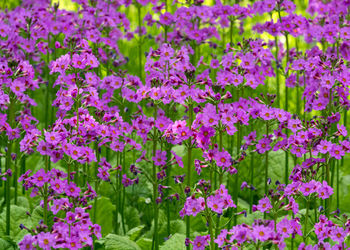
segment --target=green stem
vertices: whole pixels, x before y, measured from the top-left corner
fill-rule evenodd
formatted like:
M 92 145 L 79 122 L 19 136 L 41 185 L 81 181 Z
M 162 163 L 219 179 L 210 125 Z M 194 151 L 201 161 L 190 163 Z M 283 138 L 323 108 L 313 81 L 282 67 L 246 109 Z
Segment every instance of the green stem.
M 330 176 L 330 162 L 331 160 L 329 159 L 329 155 L 327 152 L 326 159 L 326 181 L 329 186 Z M 329 197 L 328 199 L 325 199 L 325 213 L 327 217 L 329 216 L 330 204 L 329 199 L 330 201 Z
M 337 184 L 336 183 L 337 187 L 336 186 L 337 190 L 337 194 L 336 198 L 337 200 L 336 205 L 337 203 L 337 209 L 339 209 L 340 205 L 340 195 L 339 190 L 340 192 L 339 186 L 340 182 L 339 184 L 339 170 L 340 164 L 338 160 L 337 163 L 336 168 L 337 172 L 337 176 L 336 180 Z
M 138 24 L 139 32 L 138 49 L 138 60 L 139 76 L 142 82 L 143 77 L 142 79 L 142 73 L 142 43 L 141 38 L 142 40 L 141 25 L 141 8 L 140 4 L 137 4 L 138 16 Z
M 250 164 L 250 185 L 254 186 L 253 185 L 254 181 L 254 159 L 253 155 L 251 155 Z M 250 213 L 252 213 L 253 199 L 253 191 L 254 190 L 250 189 L 250 200 L 249 198 L 250 204 Z
M 167 221 L 167 236 L 170 236 L 171 232 L 170 225 L 170 202 L 171 202 L 169 198 L 166 203 L 166 207 Z M 171 167 L 170 164 L 169 164 L 166 169 L 166 175 L 167 177 L 166 182 L 166 186 L 169 186 L 170 184 L 169 179 L 171 171 Z M 167 160 L 170 161 L 171 157 L 171 145 L 167 145 L 166 153 L 167 157 Z M 170 193 L 168 189 L 167 192 L 167 197 L 168 197 Z
M 50 70 L 48 67 L 47 72 L 47 82 L 48 80 L 46 87 L 45 109 L 45 128 L 48 128 L 49 122 L 49 97 L 51 88 L 50 83 Z M 47 56 L 47 62 L 49 66 L 50 60 L 49 46 L 50 42 L 50 32 L 48 35 Z
M 6 179 L 5 193 L 6 199 L 6 234 L 9 235 L 10 235 L 10 222 L 11 224 L 10 215 L 10 211 L 11 207 L 10 206 L 11 200 L 10 191 L 11 193 L 10 182 L 10 176 L 7 176 Z M 11 168 L 11 159 L 12 141 L 10 140 L 9 139 L 7 145 L 6 164 L 6 171 Z
M 211 213 L 207 205 L 207 198 L 205 195 L 205 207 L 206 217 L 208 225 L 210 237 L 210 248 L 211 250 L 215 249 L 215 242 L 214 244 L 215 235 L 214 235 L 212 222 Z
M 115 233 L 118 234 L 119 232 L 119 226 L 118 222 L 119 218 L 119 212 L 120 196 L 118 192 L 116 192 L 116 200 L 115 209 L 116 207 L 115 214 Z M 119 181 L 121 174 L 119 171 L 117 171 L 116 176 L 116 189 L 117 191 L 120 190 L 120 181 Z M 117 167 L 120 163 L 120 152 L 117 152 Z
M 276 46 L 275 54 L 276 60 L 275 64 L 276 78 L 277 89 L 276 102 L 278 107 L 280 107 L 280 81 L 279 77 L 278 60 L 279 49 L 278 44 L 278 38 L 279 37 L 275 36 L 275 48 Z
M 121 216 L 123 232 L 124 234 L 126 233 L 125 222 L 125 218 L 124 214 L 125 208 L 125 198 L 126 194 L 125 191 L 125 187 L 123 186 L 122 200 L 121 211 Z M 125 149 L 122 153 L 122 171 L 125 171 L 126 170 L 125 153 Z M 123 173 L 124 174 L 126 172 L 123 172 Z
M 152 168 L 153 182 L 153 193 L 154 213 L 154 232 L 153 239 L 155 248 L 153 249 L 157 250 L 159 249 L 159 245 L 158 228 L 158 206 L 157 202 L 158 192 L 157 170 L 156 166 L 153 161 Z M 156 127 L 154 125 L 153 132 L 153 156 L 155 156 L 156 155 L 157 143 L 158 140 Z M 157 118 L 157 105 L 155 105 L 154 114 L 154 119 L 156 122 Z
M 24 154 L 21 159 L 21 175 L 25 173 L 26 171 L 26 157 Z M 22 195 L 25 195 L 25 188 L 26 187 L 22 186 Z
M 233 46 L 233 32 L 234 24 L 234 20 L 230 18 L 230 45 Z
M 306 208 L 305 221 L 305 230 L 304 232 L 305 240 L 304 240 L 306 245 L 307 245 L 308 237 L 307 238 L 308 228 L 308 218 L 309 214 L 308 216 L 309 212 L 309 200 L 307 200 Z
M 6 235 L 10 235 L 11 216 L 11 196 L 10 194 L 11 190 L 10 183 L 11 179 L 10 176 L 6 176 L 5 192 L 6 202 Z M 7 143 L 6 162 L 6 171 L 10 169 L 11 169 L 11 165 L 12 159 L 11 160 L 12 144 L 13 144 L 12 140 L 7 139 Z M 15 104 L 14 102 L 11 98 L 8 110 L 8 121 L 11 128 L 13 128 L 13 123 L 15 116 Z
M 17 205 L 18 197 L 18 165 L 18 161 L 20 157 L 19 148 L 19 144 L 17 143 L 15 144 L 16 156 L 17 156 L 15 160 L 14 166 L 13 177 L 14 194 L 14 204 Z
M 48 185 L 46 182 L 44 185 L 44 205 L 43 214 L 44 224 L 47 225 L 48 225 L 48 208 L 47 210 L 48 204 Z M 47 174 L 49 170 L 48 171 L 48 167 L 49 155 L 45 156 L 45 173 Z
M 95 146 L 96 155 L 97 160 L 95 166 L 95 172 L 94 176 L 95 180 L 95 192 L 98 193 L 99 181 L 97 176 L 98 172 L 98 164 L 100 161 L 100 154 L 98 144 L 96 141 Z M 98 197 L 95 197 L 94 202 L 94 209 L 93 218 L 93 222 L 96 223 L 97 217 L 96 219 L 98 204 Z
M 268 190 L 268 185 L 267 181 L 268 177 L 268 164 L 269 156 L 268 158 L 269 151 L 266 151 L 265 154 L 265 187 L 264 191 L 265 189 L 265 193 L 267 196 Z M 269 125 L 267 121 L 266 124 L 266 135 L 268 139 L 269 128 Z
M 268 149 L 265 153 L 265 193 L 267 196 L 268 192 L 268 182 L 267 184 L 268 176 L 268 164 L 269 156 L 269 152 Z M 267 120 L 266 125 L 266 136 L 268 139 L 269 129 L 269 125 Z M 264 213 L 264 219 L 266 219 L 266 215 L 267 215 L 265 211 Z
M 239 187 L 238 173 L 235 174 L 234 183 L 234 202 L 236 206 L 234 209 L 235 214 L 237 214 L 238 201 Z M 237 154 L 238 156 L 240 152 L 241 142 L 241 126 L 239 122 L 237 125 L 237 137 L 236 146 Z M 237 215 L 235 215 L 234 218 L 234 225 L 237 225 Z M 238 100 L 239 98 L 239 91 L 238 89 L 237 94 Z M 239 167 L 239 162 L 237 165 L 237 172 Z
M 189 188 L 191 188 L 191 177 L 192 159 L 192 139 L 191 136 L 188 140 L 188 149 L 187 166 L 187 181 L 186 183 Z M 191 129 L 193 121 L 193 105 L 191 104 L 189 104 L 189 110 L 188 108 L 189 116 L 189 125 L 190 129 Z M 186 219 L 186 237 L 189 238 L 190 238 L 190 216 L 187 216 Z M 189 245 L 186 249 L 190 249 Z
M 220 127 L 219 136 L 219 151 L 221 152 L 223 148 L 223 132 Z M 219 235 L 220 231 L 220 216 L 217 216 L 216 222 L 215 237 L 217 237 Z M 219 170 L 218 168 L 219 174 L 219 184 L 222 184 L 223 182 L 223 173 L 220 168 Z M 215 249 L 218 249 L 218 247 L 216 244 Z

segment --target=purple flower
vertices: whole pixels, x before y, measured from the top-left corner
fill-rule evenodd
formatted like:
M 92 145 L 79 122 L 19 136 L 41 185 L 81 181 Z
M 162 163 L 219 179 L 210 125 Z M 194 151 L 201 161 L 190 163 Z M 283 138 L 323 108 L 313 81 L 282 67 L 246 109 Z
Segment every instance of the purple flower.
M 341 160 L 341 159 L 345 154 L 345 153 L 342 146 L 334 144 L 333 144 L 331 149 L 329 153 L 330 153 L 330 156 L 335 158 L 336 159 Z
M 261 138 L 256 146 L 256 148 L 259 154 L 262 154 L 271 149 L 270 142 L 271 144 L 271 140 L 267 138 L 262 138 L 262 140 Z
M 41 233 L 37 235 L 37 239 L 38 245 L 39 247 L 45 250 L 50 250 L 55 244 L 55 239 L 54 235 L 48 232 L 48 233 L 41 232 Z
M 215 156 L 214 156 L 217 166 L 219 166 L 225 168 L 226 168 L 232 165 L 231 162 L 231 156 L 227 151 L 224 151 L 220 152 L 216 152 Z
M 205 209 L 205 202 L 203 197 L 195 198 L 191 196 L 187 198 L 185 202 L 184 207 L 180 212 L 180 214 L 183 218 L 184 215 L 190 216 L 191 215 L 196 216 L 197 214 Z
M 72 66 L 75 68 L 80 69 L 84 69 L 86 65 L 86 59 L 84 55 L 74 54 L 72 58 Z
M 269 213 L 268 209 L 269 210 L 272 209 L 272 206 L 270 201 L 268 197 L 263 197 L 265 198 L 260 199 L 258 204 L 257 207 L 258 210 L 263 213 L 265 212 Z
M 331 142 L 324 140 L 322 140 L 318 146 L 317 144 L 317 149 L 320 153 L 325 154 L 329 152 L 330 152 L 331 149 L 333 145 Z
M 347 130 L 345 126 L 343 125 L 337 124 L 338 132 L 339 134 L 345 137 L 346 137 L 348 133 L 347 134 Z
M 217 196 L 210 196 L 209 198 L 208 196 L 207 203 L 208 207 L 213 211 L 219 214 L 222 214 L 224 206 L 224 204 L 223 199 Z
M 171 151 L 171 152 L 173 155 L 177 164 L 182 168 L 184 167 L 184 165 L 181 157 L 177 155 L 174 151 Z
M 277 224 L 276 228 L 278 233 L 282 235 L 283 238 L 287 238 L 289 237 L 292 232 L 293 234 L 293 229 L 290 224 L 290 221 L 285 217 L 279 222 Z
M 45 186 L 43 185 L 49 181 L 49 176 L 45 171 L 44 169 L 40 169 L 39 171 L 35 173 L 32 177 L 32 181 L 34 185 L 35 184 L 38 188 L 39 187 Z
M 273 234 L 273 230 L 269 227 L 266 227 L 262 225 L 254 225 L 252 231 L 251 235 L 254 240 L 256 241 L 258 240 L 263 242 L 268 240 Z
M 171 25 L 174 19 L 174 18 L 171 13 L 167 12 L 166 12 L 162 14 L 161 14 L 159 18 L 159 22 L 164 25 L 168 25 L 167 26 Z
M 151 158 L 153 159 L 151 160 L 153 160 L 155 165 L 158 166 L 162 166 L 166 164 L 167 157 L 166 156 L 166 151 L 157 150 L 155 156 Z
M 20 250 L 30 250 L 34 249 L 33 245 L 34 241 L 34 237 L 32 235 L 28 234 L 26 235 L 25 235 L 21 242 L 18 244 L 20 248 Z
M 75 183 L 70 183 L 70 184 L 66 186 L 66 192 L 67 196 L 75 197 L 79 197 L 80 193 L 80 191 L 81 191 L 79 187 L 77 187 Z
M 66 179 L 65 181 L 61 180 L 58 178 L 54 180 L 51 180 L 50 184 L 52 185 L 50 186 L 56 193 L 60 194 L 64 192 L 64 189 L 67 184 L 67 183 Z
M 317 191 L 319 198 L 324 199 L 322 200 L 329 198 L 333 193 L 333 188 L 328 185 L 326 181 L 323 181 L 322 183 L 317 190 Z
M 107 168 L 103 167 L 102 168 L 98 168 L 98 172 L 97 177 L 98 177 L 103 180 L 105 181 L 109 181 L 109 177 L 110 175 Z
M 68 224 L 72 224 L 74 223 L 76 219 L 75 218 L 75 214 L 71 212 L 67 212 L 66 215 L 66 221 Z
M 193 250 L 204 250 L 209 244 L 210 239 L 210 235 L 206 235 L 202 236 L 196 236 L 195 240 L 192 243 L 193 247 Z
M 242 68 L 247 69 L 249 70 L 254 68 L 255 66 L 255 58 L 252 53 L 248 53 L 241 57 L 241 59 L 242 61 L 240 65 Z

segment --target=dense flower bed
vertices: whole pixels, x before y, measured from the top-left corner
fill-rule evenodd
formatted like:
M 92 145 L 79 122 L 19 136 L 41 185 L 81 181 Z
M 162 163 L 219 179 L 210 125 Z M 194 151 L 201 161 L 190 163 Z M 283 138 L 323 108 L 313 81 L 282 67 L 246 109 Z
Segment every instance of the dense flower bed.
M 0 165 L 1 170 L 0 249 L 46 249 L 57 248 L 80 249 L 251 249 L 347 249 L 350 243 L 348 156 L 350 145 L 347 129 L 347 111 L 349 107 L 350 2 L 346 0 L 322 0 L 296 1 L 285 0 L 204 2 L 200 0 L 182 2 L 156 1 L 73 0 L 76 11 L 70 11 L 48 0 L 23 0 L 18 7 L 8 10 L 4 1 L 0 19 Z

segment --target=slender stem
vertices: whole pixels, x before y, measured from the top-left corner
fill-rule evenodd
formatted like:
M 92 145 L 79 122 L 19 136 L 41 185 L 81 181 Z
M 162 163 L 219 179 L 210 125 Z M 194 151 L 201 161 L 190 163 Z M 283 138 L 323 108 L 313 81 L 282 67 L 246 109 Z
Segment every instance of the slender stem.
M 141 38 L 142 40 L 141 19 L 141 5 L 139 4 L 137 4 L 138 16 L 138 26 L 139 32 L 138 32 L 139 37 L 138 44 L 138 62 L 139 72 L 139 76 L 142 82 L 143 77 L 142 79 L 142 73 L 142 42 Z
M 43 214 L 44 224 L 47 225 L 48 225 L 48 185 L 46 182 L 44 185 L 44 203 Z M 49 170 L 48 169 L 49 155 L 45 156 L 45 173 L 47 174 Z
M 305 244 L 307 244 L 308 239 L 307 235 L 308 231 L 308 218 L 309 214 L 308 216 L 309 212 L 309 201 L 308 199 L 306 203 L 306 207 L 305 222 L 305 229 L 304 233 L 305 239 Z
M 125 224 L 125 218 L 124 214 L 125 208 L 125 197 L 126 195 L 125 190 L 125 186 L 123 186 L 122 200 L 121 211 L 121 216 L 123 232 L 124 234 L 126 233 Z M 125 154 L 125 150 L 123 150 L 122 155 L 122 170 L 125 171 L 126 169 Z
M 250 164 L 250 185 L 253 186 L 254 184 L 254 159 L 253 155 L 251 155 Z M 250 189 L 250 200 L 249 198 L 250 204 L 250 213 L 252 213 L 253 201 L 253 189 Z
M 6 184 L 5 188 L 6 192 L 5 191 L 6 201 L 6 234 L 9 235 L 10 235 L 10 222 L 11 224 L 10 215 L 10 209 L 11 198 L 10 194 L 11 190 L 10 185 L 10 177 L 9 174 L 6 178 Z M 10 140 L 9 139 L 7 145 L 6 164 L 6 171 L 11 168 L 11 159 L 12 141 Z
M 119 232 L 119 226 L 118 222 L 119 218 L 119 212 L 120 196 L 116 191 L 117 198 L 116 196 L 116 200 L 115 209 L 116 207 L 115 214 L 115 233 L 118 234 Z M 117 171 L 116 176 L 116 190 L 120 190 L 120 186 L 119 181 L 121 174 L 119 171 Z M 117 152 L 117 167 L 120 163 L 120 159 L 119 158 L 120 152 Z
M 279 51 L 278 42 L 278 38 L 279 37 L 275 36 L 275 48 L 276 46 L 275 55 L 276 60 L 275 64 L 276 78 L 277 89 L 276 102 L 278 107 L 280 107 L 280 84 L 279 73 L 278 64 L 279 66 L 278 57 Z
M 46 93 L 45 106 L 45 128 L 48 128 L 49 122 L 49 97 L 51 88 L 50 83 L 50 70 L 48 67 L 47 72 L 47 78 Z M 50 54 L 49 50 L 50 40 L 50 32 L 48 35 L 47 56 L 47 62 L 49 66 L 50 60 Z
M 215 249 L 214 239 L 215 237 L 213 230 L 212 219 L 211 217 L 211 213 L 207 205 L 207 198 L 205 195 L 205 207 L 206 217 L 208 225 L 210 237 L 210 248 L 211 250 Z
M 95 143 L 95 149 L 96 155 L 97 160 L 95 166 L 95 172 L 94 176 L 95 180 L 95 192 L 97 193 L 98 191 L 99 181 L 97 176 L 98 172 L 98 164 L 100 161 L 100 150 L 98 146 L 98 142 Z M 98 202 L 98 197 L 95 197 L 94 202 L 94 209 L 93 218 L 93 222 L 96 223 L 96 219 Z
M 268 192 L 268 163 L 269 157 L 269 153 L 268 149 L 265 153 L 265 193 L 267 196 Z M 266 136 L 268 139 L 269 129 L 269 125 L 267 120 L 266 125 Z M 267 215 L 265 211 L 264 214 L 264 219 L 266 219 Z
M 326 158 L 326 181 L 329 186 L 330 176 L 330 162 L 331 160 L 329 158 L 329 153 L 327 153 Z M 329 209 L 330 203 L 330 199 L 328 198 L 329 199 L 325 199 L 325 213 L 327 217 L 329 216 L 329 212 L 330 208 Z
M 285 153 L 285 184 L 288 184 L 289 170 L 289 155 L 287 150 Z M 289 92 L 287 86 L 285 86 L 285 111 L 289 112 L 288 111 L 289 97 Z M 285 34 L 286 44 L 286 50 L 287 55 L 286 64 L 286 68 L 287 68 L 289 60 L 289 47 L 288 34 Z M 289 134 L 289 130 L 286 128 L 285 132 L 288 139 Z M 288 75 L 288 70 L 287 72 L 287 77 Z
M 265 153 L 265 187 L 264 191 L 265 189 L 265 193 L 267 196 L 268 190 L 268 182 L 267 184 L 268 176 L 268 163 L 269 157 L 269 153 L 268 149 Z M 266 136 L 268 139 L 269 129 L 269 125 L 267 121 L 266 123 Z
M 26 157 L 24 154 L 21 159 L 21 175 L 25 173 L 26 171 Z M 26 194 L 25 193 L 25 188 L 26 187 L 22 186 L 22 195 Z
M 221 152 L 223 148 L 223 132 L 220 127 L 219 136 L 219 151 Z M 220 230 L 220 216 L 217 216 L 215 232 L 215 233 L 216 238 L 219 234 Z M 218 169 L 219 173 L 219 185 L 223 183 L 223 173 L 221 169 Z M 218 247 L 216 244 L 215 249 L 218 249 Z
M 186 183 L 189 188 L 191 188 L 191 178 L 192 160 L 192 139 L 191 136 L 188 140 L 188 148 L 187 167 L 187 181 Z M 188 109 L 189 115 L 189 125 L 190 129 L 191 129 L 193 121 L 193 105 L 191 104 L 189 104 L 189 111 Z M 190 238 L 190 218 L 188 215 L 186 218 L 186 237 L 189 238 Z M 189 245 L 186 249 L 190 249 Z
M 337 194 L 336 199 L 337 199 L 336 203 L 337 205 L 337 209 L 339 209 L 340 205 L 340 195 L 339 190 L 340 192 L 339 186 L 340 182 L 339 184 L 339 170 L 340 164 L 338 160 L 336 166 L 337 173 L 337 177 L 336 179 L 337 183 L 336 186 L 337 184 L 336 190 L 337 188 Z
M 236 173 L 234 179 L 234 198 L 234 202 L 236 206 L 234 209 L 235 214 L 237 214 L 238 200 L 239 186 L 238 173 Z M 237 125 L 237 139 L 236 144 L 237 156 L 240 152 L 241 142 L 241 126 L 239 122 Z M 234 218 L 234 225 L 237 225 L 237 215 L 235 215 Z M 237 94 L 238 100 L 239 98 L 239 91 L 238 89 Z M 239 162 L 237 165 L 237 172 L 239 167 Z
M 13 179 L 14 193 L 14 204 L 17 205 L 18 197 L 18 183 L 17 178 L 18 180 L 18 161 L 20 157 L 19 149 L 19 145 L 17 142 L 15 145 L 16 156 L 17 156 L 14 163 Z
M 153 181 L 153 192 L 154 212 L 154 233 L 153 238 L 155 248 L 153 249 L 158 250 L 159 248 L 158 227 L 158 206 L 157 202 L 158 192 L 157 170 L 156 166 L 153 161 L 152 169 Z M 153 130 L 153 156 L 155 156 L 156 155 L 157 143 L 158 140 L 156 127 L 154 125 Z M 157 119 L 157 105 L 155 105 L 154 114 L 154 121 L 158 120 Z
M 170 226 L 170 204 L 171 200 L 169 198 L 166 203 L 166 207 L 167 221 L 167 236 L 170 236 L 171 231 Z M 171 168 L 170 164 L 169 164 L 166 169 L 166 175 L 167 177 L 166 182 L 166 186 L 168 186 L 170 185 L 169 181 L 169 177 L 171 172 Z M 166 152 L 167 156 L 167 160 L 170 161 L 171 157 L 171 145 L 168 145 L 167 148 Z M 167 196 L 170 194 L 169 190 L 167 190 Z
M 11 211 L 11 197 L 10 193 L 11 193 L 10 183 L 11 179 L 9 175 L 8 174 L 6 181 L 5 191 L 6 203 L 6 235 L 10 235 L 10 231 L 11 215 L 10 217 Z M 6 171 L 10 169 L 11 169 L 11 163 L 12 161 L 11 156 L 13 141 L 8 139 L 7 142 L 6 163 Z M 15 116 L 15 104 L 14 102 L 11 98 L 8 110 L 8 121 L 11 128 L 13 128 L 13 123 Z
M 233 46 L 233 32 L 234 24 L 234 20 L 230 18 L 230 46 Z

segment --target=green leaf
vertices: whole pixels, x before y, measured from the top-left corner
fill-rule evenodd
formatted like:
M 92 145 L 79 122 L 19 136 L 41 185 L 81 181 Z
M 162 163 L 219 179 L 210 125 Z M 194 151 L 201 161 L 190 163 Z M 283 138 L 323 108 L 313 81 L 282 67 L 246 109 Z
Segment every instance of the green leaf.
M 0 249 L 13 250 L 17 249 L 16 248 L 16 244 L 9 239 L 8 239 L 4 237 L 0 237 Z
M 117 249 L 124 250 L 141 250 L 141 249 L 135 242 L 131 241 L 128 237 L 124 236 L 117 235 L 113 234 L 108 234 L 105 238 L 105 249 L 108 250 L 108 249 L 113 250 Z
M 113 218 L 113 213 L 115 210 L 115 205 L 113 205 L 109 198 L 105 197 L 99 197 L 97 201 L 96 219 L 95 223 L 99 224 L 101 227 L 101 232 L 103 236 L 108 234 L 112 232 L 113 230 L 114 223 Z M 90 218 L 93 218 L 95 207 L 93 206 L 89 213 L 90 213 Z
M 27 213 L 28 209 L 14 205 L 11 205 L 10 224 L 10 236 L 15 242 L 19 242 L 28 232 L 25 230 L 21 230 L 20 225 L 22 224 L 27 227 L 30 228 L 32 227 L 32 221 L 30 217 Z M 5 236 L 6 234 L 6 209 L 1 213 L 0 218 L 0 236 Z
M 263 217 L 263 213 L 262 213 L 258 211 L 256 212 L 255 212 L 251 214 L 247 214 L 246 218 L 244 215 L 238 216 L 237 220 L 237 224 L 241 224 L 243 223 L 248 224 L 248 225 L 253 223 L 255 219 L 261 219 Z
M 20 207 L 26 208 L 29 212 L 30 210 L 30 202 L 27 197 L 23 196 L 19 196 L 18 198 L 17 196 L 17 205 Z
M 140 237 L 142 233 L 144 228 L 145 228 L 145 225 L 141 225 L 136 227 L 135 227 L 128 231 L 126 234 L 130 239 L 131 240 L 135 241 L 136 239 Z
M 35 207 L 32 213 L 31 220 L 32 218 L 32 224 L 34 225 L 38 225 L 41 219 L 42 220 L 43 220 L 44 214 L 43 207 L 39 206 Z M 48 211 L 48 225 L 50 229 L 53 225 L 53 218 L 54 216 L 52 212 L 50 211 Z
M 185 242 L 186 237 L 184 234 L 180 234 L 176 233 L 169 239 L 160 247 L 160 250 L 166 250 L 173 249 L 180 250 L 184 250 L 186 249 Z
M 143 250 L 148 250 L 152 248 L 152 240 L 148 238 L 142 238 L 140 239 L 136 242 L 139 247 Z
M 125 218 L 124 217 L 125 222 L 128 226 L 128 228 L 133 228 L 139 226 L 141 224 L 140 219 L 140 212 L 134 207 L 130 207 L 126 208 L 124 216 Z

